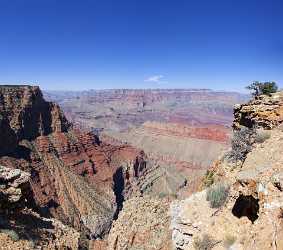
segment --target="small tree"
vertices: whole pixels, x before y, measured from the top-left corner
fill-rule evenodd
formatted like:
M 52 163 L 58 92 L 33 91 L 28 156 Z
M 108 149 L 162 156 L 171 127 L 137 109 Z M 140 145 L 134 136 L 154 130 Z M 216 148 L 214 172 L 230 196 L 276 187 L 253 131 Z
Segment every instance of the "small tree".
M 277 84 L 274 82 L 266 82 L 262 85 L 261 90 L 262 94 L 264 94 L 269 95 L 269 94 L 277 92 L 278 88 Z
M 268 95 L 272 93 L 273 93 L 277 92 L 278 88 L 277 84 L 274 82 L 264 82 L 254 81 L 253 83 L 246 87 L 248 89 L 252 91 L 252 95 L 255 97 L 256 97 L 263 94 Z

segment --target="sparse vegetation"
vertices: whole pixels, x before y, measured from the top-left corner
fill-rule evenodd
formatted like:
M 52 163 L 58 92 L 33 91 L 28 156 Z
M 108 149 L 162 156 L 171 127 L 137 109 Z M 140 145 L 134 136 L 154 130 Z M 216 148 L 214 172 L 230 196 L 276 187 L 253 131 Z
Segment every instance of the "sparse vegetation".
M 203 180 L 203 185 L 206 187 L 210 187 L 214 182 L 214 172 L 209 170 L 208 169 Z
M 176 199 L 178 198 L 178 195 L 175 193 L 171 193 L 170 196 L 171 198 Z
M 262 130 L 258 130 L 256 133 L 255 138 L 255 142 L 258 143 L 262 143 L 268 139 L 269 139 L 271 135 L 270 131 Z
M 228 161 L 236 163 L 239 161 L 242 162 L 246 159 L 246 155 L 251 151 L 253 142 L 253 137 L 255 133 L 254 129 L 250 129 L 245 127 L 238 130 L 234 131 L 233 137 L 231 141 L 231 151 L 227 153 L 225 158 L 229 160 Z
M 232 235 L 228 234 L 229 235 L 226 235 L 223 243 L 225 248 L 229 249 L 235 242 L 236 241 L 236 237 Z
M 214 247 L 215 243 L 215 241 L 210 235 L 206 234 L 205 234 L 201 237 L 203 238 L 198 238 L 198 237 L 194 239 L 194 243 L 193 244 L 195 249 L 198 250 L 210 250 Z
M 229 189 L 226 185 L 219 183 L 218 184 L 211 186 L 207 191 L 206 196 L 206 200 L 210 202 L 210 206 L 213 208 L 218 208 L 222 206 L 225 202 L 227 198 L 229 193 Z
M 163 198 L 167 197 L 167 194 L 164 192 L 160 192 L 158 195 L 158 197 L 162 199 Z
M 13 230 L 5 229 L 1 229 L 0 232 L 6 234 L 14 241 L 18 241 L 19 239 L 19 235 Z
M 264 82 L 254 81 L 253 83 L 246 87 L 248 89 L 252 91 L 252 95 L 255 97 L 256 97 L 263 94 L 265 95 L 269 95 L 269 94 L 277 92 L 278 88 L 277 84 L 274 82 Z

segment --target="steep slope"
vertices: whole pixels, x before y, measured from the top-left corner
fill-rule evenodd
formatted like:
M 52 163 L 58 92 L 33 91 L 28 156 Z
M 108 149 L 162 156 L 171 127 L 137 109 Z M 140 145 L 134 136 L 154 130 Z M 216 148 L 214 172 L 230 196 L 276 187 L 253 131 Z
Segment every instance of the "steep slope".
M 174 173 L 178 173 L 188 180 L 188 185 L 185 189 L 190 192 L 195 191 L 195 187 L 205 172 L 217 158 L 220 153 L 229 147 L 229 142 L 230 130 L 222 126 L 207 126 L 205 127 L 189 126 L 183 124 L 169 123 L 145 122 L 142 127 L 123 132 L 107 132 L 108 135 L 124 143 L 127 143 L 144 151 L 149 157 L 153 161 L 163 169 L 167 173 L 169 181 L 174 179 Z
M 34 209 L 46 217 L 54 217 L 76 228 L 91 239 L 101 238 L 107 234 L 112 222 L 122 207 L 123 201 L 132 195 L 141 193 L 136 187 L 139 180 L 139 172 L 146 170 L 146 156 L 140 151 L 126 145 L 113 145 L 102 142 L 92 133 L 82 133 L 73 129 L 56 104 L 45 101 L 38 87 L 26 86 L 0 86 L 0 107 L 1 119 L 0 126 L 6 129 L 0 131 L 1 138 L 7 139 L 7 143 L 0 142 L 0 164 L 7 166 L 24 170 L 30 173 L 34 202 L 29 204 Z M 86 245 L 86 241 L 79 244 Z
M 211 170 L 211 176 L 215 184 L 207 190 L 197 193 L 182 201 L 176 201 L 171 204 L 171 217 L 172 239 L 176 249 L 200 249 L 205 246 L 209 249 L 283 249 L 283 227 L 282 214 L 283 204 L 282 181 L 283 161 L 282 150 L 283 132 L 281 126 L 282 121 L 283 93 L 279 92 L 269 96 L 262 96 L 246 104 L 236 106 L 234 125 L 236 129 L 255 127 L 262 129 L 269 129 L 268 135 L 262 140 L 255 140 L 250 151 L 246 156 L 245 160 L 240 164 L 231 163 L 226 157 L 222 157 Z M 227 198 L 222 200 L 220 205 L 212 205 L 211 201 L 216 199 L 207 195 L 222 185 L 226 187 L 220 191 L 214 191 L 214 194 L 227 194 Z

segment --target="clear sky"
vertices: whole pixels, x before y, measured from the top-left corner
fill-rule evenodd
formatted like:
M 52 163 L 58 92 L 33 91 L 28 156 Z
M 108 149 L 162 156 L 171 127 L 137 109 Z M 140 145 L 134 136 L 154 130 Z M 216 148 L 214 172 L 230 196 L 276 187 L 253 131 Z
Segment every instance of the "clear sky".
M 0 0 L 0 83 L 32 83 L 40 85 L 43 89 L 58 90 L 69 90 L 112 88 L 206 88 L 230 90 L 243 90 L 248 83 L 254 80 L 264 81 L 273 80 L 283 85 L 283 0 L 113 0 Z

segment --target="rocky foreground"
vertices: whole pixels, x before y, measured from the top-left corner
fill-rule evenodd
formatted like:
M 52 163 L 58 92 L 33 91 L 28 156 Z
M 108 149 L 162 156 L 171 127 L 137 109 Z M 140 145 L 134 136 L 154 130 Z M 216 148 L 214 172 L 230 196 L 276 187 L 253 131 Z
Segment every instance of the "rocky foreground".
M 26 207 L 26 203 L 31 203 L 33 198 L 31 187 L 29 181 L 31 175 L 18 169 L 13 169 L 1 166 L 0 167 L 0 227 L 0 238 L 1 242 L 0 249 L 6 250 L 11 249 L 60 249 L 78 249 L 80 234 L 75 230 L 63 224 L 59 221 L 54 219 L 47 219 L 42 217 L 37 213 Z
M 212 186 L 197 193 L 184 200 L 176 201 L 171 204 L 171 224 L 173 245 L 177 249 L 259 249 L 283 249 L 283 222 L 282 218 L 283 200 L 282 186 L 283 162 L 283 132 L 282 128 L 283 118 L 283 92 L 267 96 L 261 96 L 247 104 L 235 106 L 235 113 L 234 128 L 238 130 L 256 127 L 263 134 L 256 135 L 256 139 L 243 162 L 230 163 L 225 156 L 216 162 L 210 173 L 204 179 L 204 183 L 208 184 L 208 177 Z M 217 202 L 217 199 L 208 198 L 208 193 L 211 189 L 222 186 L 222 190 L 217 192 L 224 195 L 220 205 L 211 201 Z

